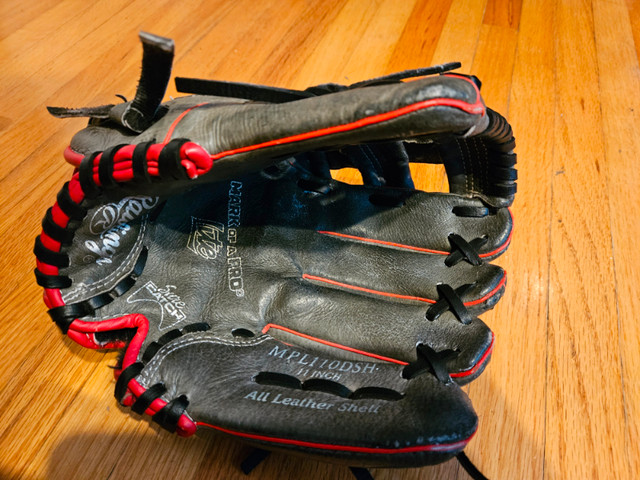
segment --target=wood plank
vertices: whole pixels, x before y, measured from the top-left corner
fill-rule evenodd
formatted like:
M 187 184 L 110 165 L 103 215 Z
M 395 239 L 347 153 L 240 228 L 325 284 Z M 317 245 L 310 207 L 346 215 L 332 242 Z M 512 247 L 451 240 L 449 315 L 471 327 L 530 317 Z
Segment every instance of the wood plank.
M 489 25 L 482 25 L 472 71 L 482 82 L 481 93 L 486 105 L 507 117 L 509 110 L 510 93 L 518 36 L 512 28 Z
M 433 65 L 432 59 L 453 0 L 427 0 L 416 3 L 390 58 L 388 70 L 392 72 L 413 68 L 419 68 Z
M 629 19 L 634 42 L 636 55 L 639 62 L 640 62 L 640 0 L 626 0 L 628 11 L 626 15 L 622 12 L 622 17 L 625 22 L 627 18 Z
M 304 15 L 304 5 L 300 2 L 292 2 L 291 7 L 284 10 L 276 4 L 270 5 L 266 3 L 259 9 L 255 9 L 255 2 L 245 1 L 236 2 L 224 2 L 215 16 L 216 20 L 205 33 L 198 38 L 195 47 L 176 45 L 180 56 L 175 63 L 175 75 L 254 83 L 262 83 L 260 66 L 276 47 L 288 30 L 292 28 L 295 21 Z M 275 36 L 264 39 L 262 34 L 264 25 L 273 25 Z M 175 95 L 172 85 L 168 94 Z
M 413 13 L 416 0 L 401 2 L 394 0 L 384 0 L 374 11 L 370 22 L 354 47 L 348 61 L 342 67 L 341 76 L 345 79 L 345 83 L 349 84 L 394 72 L 397 70 L 390 70 L 389 65 L 393 56 L 400 60 L 399 53 L 389 47 L 398 44 L 406 24 Z M 404 61 L 408 60 L 405 56 Z
M 624 417 L 616 311 L 614 273 L 611 253 L 611 231 L 601 226 L 610 224 L 609 212 L 601 208 L 609 202 L 606 186 L 606 174 L 602 167 L 604 152 L 598 73 L 594 66 L 597 62 L 594 40 L 593 12 L 589 3 L 568 1 L 558 3 L 556 10 L 556 93 L 558 101 L 554 129 L 554 169 L 551 231 L 549 325 L 547 377 L 547 415 L 545 461 L 545 475 L 556 478 L 611 478 L 611 472 L 625 472 L 624 450 L 616 447 L 624 444 Z
M 629 95 L 628 92 L 640 92 L 640 82 L 637 52 L 633 40 L 632 22 L 624 2 L 598 1 L 594 3 L 594 21 L 605 151 L 605 169 L 611 224 L 615 281 L 616 315 L 611 314 L 611 321 L 617 321 L 619 328 L 618 344 L 621 351 L 622 384 L 624 389 L 625 451 L 628 468 L 628 478 L 634 478 L 640 470 L 640 354 L 640 327 L 636 317 L 640 307 L 640 297 L 636 291 L 640 282 L 640 252 L 635 241 L 640 236 L 640 225 L 631 219 L 640 218 L 640 203 L 637 198 L 640 175 L 637 166 L 640 159 L 640 101 L 637 95 Z
M 512 28 L 510 29 L 518 30 L 520 22 L 523 0 L 488 0 L 485 11 L 483 21 L 486 25 L 491 25 Z
M 513 255 L 519 255 L 514 251 L 514 244 L 523 248 L 530 248 L 520 236 L 521 232 L 517 229 L 513 244 L 507 252 L 495 262 L 507 270 L 508 283 L 505 295 L 495 309 L 482 315 L 482 320 L 493 330 L 496 337 L 496 344 L 491 362 L 482 376 L 468 386 L 470 397 L 479 416 L 478 432 L 466 452 L 488 478 L 529 478 L 529 468 L 523 473 L 519 462 L 512 462 L 508 465 L 501 464 L 499 458 L 515 454 L 509 451 L 510 446 L 504 444 L 503 435 L 513 435 L 516 407 L 511 398 L 505 398 L 502 387 L 511 377 L 513 346 L 509 338 L 513 329 L 513 319 L 520 315 L 516 307 L 525 304 L 514 300 L 520 292 L 521 273 L 515 266 Z M 516 50 L 518 38 L 514 30 L 507 27 L 482 24 L 471 72 L 482 81 L 482 94 L 486 105 L 510 119 L 509 107 Z M 516 196 L 514 211 L 518 225 L 518 205 L 528 201 L 522 198 L 521 193 Z M 522 170 L 522 164 L 527 158 L 516 148 L 521 160 L 518 169 Z M 460 480 L 468 478 L 466 472 L 461 471 L 458 476 Z M 522 435 L 519 439 L 531 441 Z M 516 137 L 518 131 L 514 125 Z
M 462 0 L 454 0 L 449 11 L 436 48 L 431 63 L 436 64 L 458 61 L 462 64 L 462 72 L 470 73 L 482 23 L 486 1 Z
M 54 8 L 59 3 L 59 0 L 42 0 L 38 2 L 25 2 L 21 0 L 4 0 L 0 5 L 0 41 L 4 38 L 31 21 L 34 18 L 43 16 L 47 10 Z M 76 2 L 75 7 L 81 10 L 86 3 Z
M 496 334 L 495 352 L 486 373 L 491 374 L 489 398 L 494 398 L 493 404 L 482 417 L 488 454 L 482 459 L 489 462 L 488 473 L 498 478 L 514 478 L 541 479 L 550 471 L 545 461 L 545 413 L 547 340 L 549 227 L 551 220 L 551 184 L 554 173 L 553 160 L 553 136 L 555 105 L 554 84 L 554 0 L 524 2 L 515 56 L 515 62 L 508 108 L 508 118 L 514 130 L 518 157 L 518 192 L 514 201 L 515 233 L 510 249 L 497 262 L 504 267 L 509 276 L 505 297 L 492 314 L 490 323 Z M 548 478 L 557 478 L 551 473 Z
M 483 95 L 489 106 L 507 115 L 517 137 L 519 189 L 513 208 L 517 228 L 511 247 L 497 262 L 507 270 L 509 279 L 504 299 L 483 318 L 497 335 L 493 358 L 484 375 L 466 388 L 480 416 L 480 429 L 466 452 L 489 478 L 545 479 L 566 478 L 634 479 L 640 469 L 640 329 L 637 321 L 640 250 L 635 247 L 640 213 L 639 171 L 640 3 L 636 0 L 407 0 L 250 1 L 150 0 L 82 2 L 78 0 L 5 0 L 0 6 L 0 205 L 0 270 L 2 290 L 0 316 L 0 478 L 43 479 L 141 477 L 246 478 L 237 467 L 250 448 L 240 442 L 208 432 L 187 440 L 168 434 L 148 420 L 116 405 L 110 366 L 117 354 L 87 351 L 65 339 L 49 319 L 33 276 L 33 242 L 43 214 L 72 170 L 60 157 L 71 136 L 85 124 L 85 119 L 56 120 L 48 115 L 43 105 L 79 106 L 112 103 L 116 94 L 134 95 L 142 52 L 136 34 L 141 29 L 176 39 L 176 75 L 254 82 L 296 88 L 327 81 L 350 82 L 389 72 L 455 60 L 463 61 L 462 72 L 477 74 L 483 81 Z M 279 478 L 353 478 L 347 468 L 275 453 L 252 474 L 263 480 Z M 372 469 L 376 480 L 468 479 L 455 460 L 438 466 L 415 469 Z M 446 177 L 439 166 L 413 166 L 419 188 L 446 191 Z M 352 169 L 336 174 L 341 180 L 358 181 L 359 174 Z
M 310 61 L 305 62 L 296 73 L 292 83 L 295 88 L 305 88 L 310 85 L 333 82 L 342 84 L 349 83 L 343 71 L 345 65 L 350 61 L 355 49 L 360 42 L 360 38 L 365 34 L 374 18 L 379 5 L 373 4 L 367 0 L 349 0 L 342 8 L 331 24 L 322 38 L 316 45 L 311 54 Z
M 318 45 L 330 32 L 345 6 L 348 0 L 332 0 L 328 2 L 303 2 L 304 8 L 301 14 L 286 31 L 263 61 L 257 63 L 257 67 L 253 68 L 254 81 L 291 88 L 303 88 L 327 81 L 328 72 L 323 72 L 320 78 L 311 79 L 311 83 L 304 83 L 310 79 L 297 79 L 299 70 L 306 64 L 313 61 L 316 56 L 315 51 Z

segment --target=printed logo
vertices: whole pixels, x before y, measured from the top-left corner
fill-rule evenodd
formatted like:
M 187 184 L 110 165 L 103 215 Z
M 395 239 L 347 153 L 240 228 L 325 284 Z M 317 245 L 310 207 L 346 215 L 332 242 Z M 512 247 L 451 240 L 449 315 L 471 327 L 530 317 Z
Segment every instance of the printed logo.
M 321 357 L 310 355 L 288 347 L 284 348 L 276 344 L 268 354 L 269 356 L 278 358 L 285 361 L 297 370 L 296 375 L 300 377 L 313 378 L 319 378 L 328 380 L 339 381 L 344 373 L 353 374 L 373 374 L 379 369 L 375 363 L 369 362 L 350 361 L 334 359 L 326 359 Z
M 205 259 L 214 259 L 218 257 L 223 247 L 221 236 L 224 232 L 225 227 L 222 223 L 200 219 L 195 217 L 191 217 L 192 226 L 187 245 L 188 249 Z
M 150 210 L 156 206 L 159 199 L 156 197 L 136 196 L 138 197 L 128 197 L 123 199 L 117 203 L 111 203 L 102 206 L 95 211 L 89 223 L 89 228 L 91 233 L 98 235 L 111 229 L 120 224 L 128 223 L 139 217 L 143 213 Z
M 243 399 L 258 402 L 274 404 L 278 404 L 287 407 L 293 407 L 320 410 L 331 410 L 341 412 L 367 414 L 379 414 L 382 404 L 378 402 L 366 403 L 344 402 L 330 403 L 307 395 L 288 397 L 281 393 L 277 393 L 266 390 L 255 390 L 243 396 Z
M 228 285 L 230 290 L 235 293 L 237 297 L 243 297 L 245 293 L 243 279 L 242 262 L 242 258 L 238 253 L 236 244 L 238 239 L 238 228 L 241 224 L 242 188 L 244 183 L 236 181 L 231 181 L 228 196 L 228 206 L 227 225 L 228 229 L 227 238 L 227 265 Z
M 206 260 L 211 260 L 226 256 L 226 270 L 228 289 L 238 297 L 243 297 L 245 294 L 243 278 L 243 260 L 239 253 L 237 245 L 238 239 L 238 229 L 241 225 L 242 182 L 231 181 L 229 185 L 226 224 L 214 221 L 191 217 L 191 230 L 187 244 L 187 248 Z
M 159 330 L 165 330 L 186 319 L 185 309 L 186 305 L 175 291 L 177 286 L 171 285 L 167 285 L 163 288 L 159 288 L 154 282 L 149 281 L 139 289 L 132 293 L 127 299 L 127 303 L 146 302 L 150 303 L 158 307 L 157 313 L 160 317 Z
M 123 238 L 131 229 L 130 225 L 123 223 L 116 226 L 107 231 L 100 234 L 98 240 L 85 240 L 85 247 L 90 251 L 95 254 L 98 258 L 90 256 L 85 257 L 85 262 L 89 263 L 95 260 L 96 263 L 100 265 L 112 263 L 112 258 L 116 253 L 117 248 L 119 247 Z

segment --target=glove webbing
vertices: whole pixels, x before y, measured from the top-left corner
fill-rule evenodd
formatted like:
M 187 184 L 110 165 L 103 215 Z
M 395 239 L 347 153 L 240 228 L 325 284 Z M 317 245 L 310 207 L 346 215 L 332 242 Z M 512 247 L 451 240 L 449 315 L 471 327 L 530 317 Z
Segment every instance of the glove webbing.
M 517 157 L 513 150 L 515 146 L 515 140 L 510 126 L 504 117 L 487 107 L 487 113 L 489 120 L 489 126 L 480 135 L 466 138 L 454 138 L 452 142 L 443 146 L 443 155 L 450 183 L 450 189 L 452 193 L 474 193 L 504 199 L 512 198 L 517 190 L 517 172 L 515 168 Z M 459 165 L 461 159 L 463 165 Z

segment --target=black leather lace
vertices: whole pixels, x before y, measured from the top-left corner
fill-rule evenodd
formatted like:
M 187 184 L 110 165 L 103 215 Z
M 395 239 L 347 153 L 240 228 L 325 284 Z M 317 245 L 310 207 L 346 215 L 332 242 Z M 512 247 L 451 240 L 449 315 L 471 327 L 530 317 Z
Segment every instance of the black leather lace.
M 241 469 L 244 474 L 248 475 L 261 463 L 270 455 L 270 451 L 258 448 L 254 448 L 245 458 L 241 463 Z M 473 480 L 489 480 L 473 464 L 464 452 L 460 452 L 455 456 L 460 464 Z M 359 467 L 349 467 L 352 474 L 356 480 L 374 480 L 373 476 L 367 468 Z
M 428 320 L 433 321 L 446 311 L 451 311 L 462 324 L 471 324 L 472 318 L 468 310 L 464 304 L 461 298 L 466 292 L 472 288 L 473 284 L 465 284 L 455 289 L 446 284 L 441 284 L 436 286 L 440 298 L 427 309 L 426 316 Z
M 406 79 L 444 73 L 461 67 L 458 61 L 430 67 L 408 70 L 352 84 L 347 86 L 332 83 L 313 86 L 308 88 L 304 91 L 245 83 L 235 82 L 229 82 L 180 77 L 176 77 L 175 81 L 178 92 L 183 93 L 239 98 L 255 101 L 274 103 L 285 103 L 344 90 L 380 85 L 399 82 Z
M 466 241 L 462 236 L 455 234 L 450 234 L 448 237 L 451 247 L 451 252 L 445 260 L 445 264 L 449 267 L 456 265 L 460 261 L 465 260 L 472 265 L 477 266 L 483 262 L 479 255 L 479 249 L 487 243 L 489 239 L 485 236 L 476 238 L 470 241 Z
M 443 383 L 449 383 L 452 381 L 449 374 L 448 361 L 457 356 L 459 352 L 451 350 L 446 350 L 437 352 L 429 346 L 421 343 L 417 345 L 416 350 L 417 356 L 417 360 L 408 364 L 403 368 L 402 375 L 404 379 L 411 379 L 423 373 L 428 372 L 434 374 L 439 381 Z
M 175 329 L 168 332 L 155 341 L 149 344 L 142 356 L 142 361 L 135 362 L 123 369 L 117 380 L 114 395 L 121 404 L 128 390 L 129 382 L 142 373 L 145 363 L 149 361 L 162 346 L 187 333 L 210 330 L 209 324 L 202 322 L 188 325 L 181 329 Z M 172 433 L 176 431 L 180 417 L 185 411 L 189 404 L 188 398 L 183 394 L 170 401 L 161 409 L 152 416 L 153 421 Z M 160 382 L 149 387 L 136 399 L 131 408 L 136 413 L 143 414 L 155 400 L 166 394 L 167 390 L 164 384 Z

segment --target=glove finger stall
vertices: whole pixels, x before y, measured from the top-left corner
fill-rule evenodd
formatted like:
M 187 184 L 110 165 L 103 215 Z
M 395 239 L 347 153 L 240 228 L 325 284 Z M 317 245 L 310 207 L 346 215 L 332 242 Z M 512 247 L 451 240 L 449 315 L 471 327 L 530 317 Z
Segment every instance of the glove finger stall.
M 477 428 L 477 419 L 465 394 L 454 383 L 444 384 L 428 373 L 409 380 L 403 379 L 397 367 L 374 362 L 340 361 L 277 342 L 267 336 L 245 341 L 228 342 L 203 333 L 187 335 L 163 347 L 145 367 L 136 380 L 147 389 L 158 384 L 166 385 L 166 400 L 184 395 L 190 401 L 189 415 L 201 426 L 209 427 L 273 449 L 293 450 L 354 465 L 375 466 L 416 466 L 442 462 L 464 448 Z M 380 418 L 394 418 L 393 422 L 381 422 Z M 340 425 L 340 434 L 336 436 L 336 425 Z

